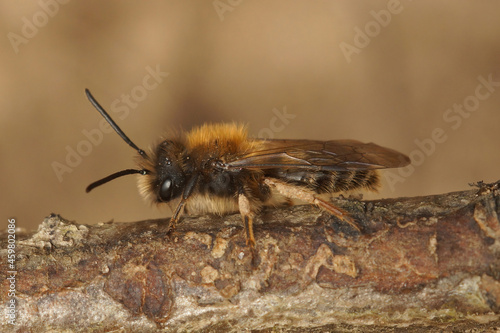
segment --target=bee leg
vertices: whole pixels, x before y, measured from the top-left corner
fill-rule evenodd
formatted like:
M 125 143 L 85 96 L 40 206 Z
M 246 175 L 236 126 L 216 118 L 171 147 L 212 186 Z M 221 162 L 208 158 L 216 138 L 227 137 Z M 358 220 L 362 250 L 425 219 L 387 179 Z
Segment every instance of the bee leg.
M 255 216 L 251 209 L 250 201 L 249 201 L 248 197 L 243 194 L 239 194 L 238 198 L 238 202 L 240 213 L 242 216 L 245 228 L 246 234 L 246 242 L 247 246 L 249 246 L 253 249 L 255 246 L 255 241 L 253 229 L 253 220 Z
M 269 186 L 276 189 L 280 194 L 288 198 L 298 199 L 317 206 L 327 211 L 331 214 L 345 222 L 349 224 L 358 231 L 361 231 L 354 221 L 347 212 L 326 201 L 316 197 L 316 195 L 313 191 L 296 186 L 291 185 L 285 182 L 272 178 L 265 178 L 264 183 Z
M 192 193 L 196 186 L 199 176 L 199 174 L 195 174 L 187 182 L 185 187 L 180 201 L 176 208 L 175 212 L 171 219 L 169 224 L 169 228 L 168 232 L 170 233 L 171 232 L 175 229 L 176 225 L 180 218 L 184 210 L 184 207 L 189 197 Z
M 253 222 L 256 212 L 252 211 L 250 201 L 247 196 L 243 194 L 239 194 L 238 199 L 239 209 L 242 216 L 245 228 L 246 234 L 246 244 L 250 247 L 251 255 L 251 264 L 253 268 L 258 267 L 259 263 L 258 258 L 258 254 L 255 248 L 256 243 L 255 242 L 254 234 L 253 229 Z
M 174 231 L 177 224 L 182 214 L 184 206 L 186 201 L 185 199 L 181 199 L 181 200 L 177 206 L 173 216 L 171 217 L 168 228 L 168 233 L 170 233 Z

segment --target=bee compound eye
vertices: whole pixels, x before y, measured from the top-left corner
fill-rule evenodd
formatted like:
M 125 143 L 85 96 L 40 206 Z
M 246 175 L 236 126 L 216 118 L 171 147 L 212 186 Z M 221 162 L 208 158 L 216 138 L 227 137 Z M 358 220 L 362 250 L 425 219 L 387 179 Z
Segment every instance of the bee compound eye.
M 166 178 L 161 185 L 160 189 L 159 194 L 160 199 L 165 202 L 170 201 L 172 197 L 173 187 L 173 183 L 171 179 L 170 178 Z

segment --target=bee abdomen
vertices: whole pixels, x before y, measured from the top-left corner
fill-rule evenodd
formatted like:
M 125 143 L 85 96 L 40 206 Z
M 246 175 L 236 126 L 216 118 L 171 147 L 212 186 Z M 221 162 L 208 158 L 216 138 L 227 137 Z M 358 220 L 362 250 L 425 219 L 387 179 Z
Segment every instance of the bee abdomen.
M 359 189 L 376 190 L 380 184 L 378 172 L 375 170 L 364 170 L 354 171 L 310 172 L 286 170 L 287 171 L 278 171 L 276 175 L 271 174 L 269 176 L 278 178 L 300 186 L 305 186 L 320 194 L 346 191 Z
M 361 170 L 357 171 L 343 171 L 333 172 L 326 175 L 331 177 L 331 185 L 328 189 L 321 186 L 321 183 L 316 182 L 320 190 L 324 190 L 319 193 L 328 192 L 336 192 L 352 190 L 359 189 L 363 189 L 376 190 L 380 184 L 378 172 L 374 170 Z

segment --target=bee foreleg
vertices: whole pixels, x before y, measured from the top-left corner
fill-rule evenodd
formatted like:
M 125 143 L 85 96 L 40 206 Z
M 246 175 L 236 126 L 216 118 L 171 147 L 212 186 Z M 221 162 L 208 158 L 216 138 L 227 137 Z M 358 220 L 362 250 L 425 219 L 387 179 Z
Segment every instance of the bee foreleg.
M 246 234 L 246 244 L 253 248 L 255 247 L 255 241 L 253 229 L 253 220 L 256 214 L 252 211 L 250 201 L 247 196 L 243 194 L 239 194 L 238 198 L 238 202 L 240 213 L 242 216 L 245 228 Z
M 186 201 L 185 199 L 181 199 L 181 200 L 177 206 L 173 216 L 172 216 L 169 224 L 169 228 L 168 232 L 172 232 L 175 228 L 178 221 L 179 221 L 181 214 L 182 216 L 183 209 L 185 205 Z
M 170 221 L 169 229 L 169 233 L 175 229 L 176 225 L 180 218 L 184 210 L 184 207 L 188 199 L 192 193 L 195 188 L 196 185 L 199 178 L 199 174 L 194 174 L 188 181 L 183 191 L 181 199 L 177 206 L 173 216 L 172 217 Z
M 317 197 L 313 191 L 300 187 L 292 185 L 282 181 L 272 178 L 265 178 L 264 181 L 265 184 L 273 188 L 282 195 L 288 198 L 297 199 L 308 203 L 313 204 L 327 211 L 338 218 L 348 223 L 354 228 L 360 232 L 360 229 L 346 211 L 343 210 L 328 202 Z

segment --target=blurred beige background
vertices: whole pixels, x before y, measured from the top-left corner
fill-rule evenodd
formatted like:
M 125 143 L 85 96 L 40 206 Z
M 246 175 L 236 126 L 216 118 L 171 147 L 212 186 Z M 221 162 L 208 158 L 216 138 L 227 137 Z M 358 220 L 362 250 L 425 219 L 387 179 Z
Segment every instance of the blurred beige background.
M 240 1 L 236 0 L 121 2 L 40 0 L 28 2 L 0 1 L 0 29 L 2 34 L 0 58 L 0 163 L 2 224 L 14 216 L 21 227 L 35 228 L 51 211 L 83 224 L 109 220 L 130 221 L 169 216 L 170 210 L 151 207 L 139 197 L 134 176 L 124 177 L 87 194 L 83 191 L 88 184 L 113 172 L 134 166 L 132 158 L 135 152 L 114 133 L 97 134 L 101 118 L 85 97 L 84 89 L 88 87 L 134 142 L 145 149 L 168 129 L 189 128 L 207 121 L 236 121 L 248 123 L 251 134 L 284 138 L 342 139 L 349 138 L 374 142 L 409 154 L 414 160 L 413 168 L 389 172 L 389 180 L 378 197 L 425 195 L 467 189 L 468 183 L 480 180 L 491 182 L 500 179 L 499 164 L 500 87 L 493 84 L 500 81 L 500 1 L 400 1 Z M 74 157 L 67 162 L 68 151 L 78 151 L 87 156 Z M 94 143 L 90 142 L 85 133 L 95 133 Z M 66 166 L 56 173 L 53 166 Z M 160 72 L 156 79 L 149 72 Z

